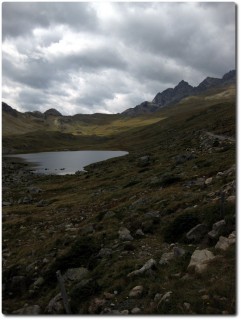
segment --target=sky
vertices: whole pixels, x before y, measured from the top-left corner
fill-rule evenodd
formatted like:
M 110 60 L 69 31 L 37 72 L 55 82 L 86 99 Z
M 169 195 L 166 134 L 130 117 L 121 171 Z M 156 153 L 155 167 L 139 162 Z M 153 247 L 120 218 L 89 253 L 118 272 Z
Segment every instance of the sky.
M 151 101 L 157 93 L 175 86 L 183 79 L 195 87 L 208 76 L 221 78 L 225 73 L 235 68 L 235 3 L 229 2 L 165 2 L 24 2 L 3 2 L 2 7 L 2 100 L 19 111 L 45 111 L 50 108 L 55 108 L 64 115 L 71 115 L 79 113 L 118 113 L 135 106 L 146 100 Z

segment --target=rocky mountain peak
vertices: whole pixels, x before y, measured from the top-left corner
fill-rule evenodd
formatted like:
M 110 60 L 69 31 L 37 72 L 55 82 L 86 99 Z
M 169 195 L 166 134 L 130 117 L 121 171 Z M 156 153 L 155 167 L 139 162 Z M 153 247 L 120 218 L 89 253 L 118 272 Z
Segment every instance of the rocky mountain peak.
M 218 85 L 221 84 L 222 80 L 218 78 L 208 77 L 206 78 L 195 88 L 197 93 L 204 91 L 210 88 Z
M 224 75 L 222 79 L 224 80 L 222 81 L 229 82 L 233 82 L 231 81 L 235 82 L 236 80 L 236 70 L 232 70 L 230 71 L 225 74 Z
M 47 116 L 62 116 L 62 114 L 57 110 L 53 108 L 52 108 L 50 109 L 49 109 L 43 113 Z
M 183 80 L 181 80 L 175 88 L 180 87 L 185 87 L 190 86 L 189 83 Z

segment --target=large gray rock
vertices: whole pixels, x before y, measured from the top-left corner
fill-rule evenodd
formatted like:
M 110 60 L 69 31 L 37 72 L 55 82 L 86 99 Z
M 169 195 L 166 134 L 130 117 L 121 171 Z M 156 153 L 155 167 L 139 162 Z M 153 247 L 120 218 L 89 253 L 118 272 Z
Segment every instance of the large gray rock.
M 199 242 L 199 241 L 203 239 L 208 230 L 207 226 L 204 224 L 198 224 L 189 231 L 187 232 L 186 237 L 189 241 Z
M 225 229 L 226 224 L 225 220 L 221 220 L 213 224 L 212 229 L 208 234 L 209 238 L 214 239 L 218 239 L 221 234 L 222 236 L 222 234 Z
M 202 249 L 204 250 L 195 250 L 192 255 L 191 258 L 190 262 L 188 266 L 188 271 L 191 272 L 201 273 L 205 271 L 207 268 L 209 262 L 215 258 L 215 257 L 212 252 L 206 249 Z

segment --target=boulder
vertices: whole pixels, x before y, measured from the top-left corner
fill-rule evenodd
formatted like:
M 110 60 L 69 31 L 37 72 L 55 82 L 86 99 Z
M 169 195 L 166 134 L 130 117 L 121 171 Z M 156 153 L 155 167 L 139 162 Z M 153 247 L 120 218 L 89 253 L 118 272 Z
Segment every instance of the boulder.
M 197 273 L 201 273 L 206 270 L 207 267 L 209 262 L 215 258 L 215 257 L 212 252 L 206 249 L 202 249 L 204 250 L 195 250 L 192 255 L 191 258 L 190 262 L 188 266 L 188 270 L 189 272 L 193 271 Z
M 174 246 L 173 249 L 173 253 L 175 258 L 182 257 L 186 253 L 184 249 L 176 246 Z
M 130 232 L 127 228 L 123 227 L 121 227 L 118 232 L 119 234 L 119 239 L 123 241 L 132 241 L 133 239 L 133 238 L 130 233 Z
M 85 278 L 89 275 L 89 270 L 83 267 L 79 267 L 81 268 L 72 268 L 67 270 L 63 277 L 65 279 L 63 280 L 80 281 Z
M 171 296 L 173 293 L 172 291 L 168 291 L 170 292 L 166 292 L 161 298 L 158 304 L 158 306 L 163 303 L 165 303 L 170 302 Z
M 104 299 L 96 298 L 92 300 L 88 310 L 90 314 L 96 314 L 100 313 L 100 312 L 105 304 L 106 302 L 106 300 Z
M 208 177 L 205 181 L 205 185 L 210 185 L 212 182 L 213 178 L 211 176 L 209 179 Z
M 44 282 L 44 278 L 43 277 L 39 277 L 33 284 L 33 287 L 37 289 L 38 288 L 42 286 Z
M 171 252 L 163 253 L 159 262 L 159 264 L 164 265 L 168 264 L 170 261 L 174 259 L 174 253 L 172 250 Z
M 28 192 L 32 194 L 37 194 L 42 192 L 43 190 L 37 187 L 31 186 L 29 187 L 28 188 Z
M 137 234 L 135 235 L 141 237 L 145 236 L 144 231 L 143 233 L 142 229 L 138 229 L 135 234 Z
M 162 254 L 162 256 L 159 262 L 159 264 L 164 265 L 169 264 L 170 261 L 176 258 L 182 257 L 185 253 L 185 250 L 179 247 L 175 246 L 173 246 L 172 249 L 173 250 Z
M 108 248 L 101 248 L 101 249 L 98 254 L 98 256 L 102 258 L 106 257 L 110 257 L 112 254 L 112 249 Z
M 212 229 L 208 234 L 209 238 L 214 239 L 218 239 L 221 234 L 222 234 L 225 229 L 226 224 L 225 220 L 221 220 L 213 224 Z
M 153 269 L 156 265 L 156 261 L 153 259 L 151 259 L 147 261 L 143 266 L 143 267 L 128 274 L 127 277 L 129 277 L 144 273 L 145 271 Z
M 160 214 L 159 211 L 150 211 L 146 213 L 145 212 L 145 216 L 148 218 L 159 219 L 160 218 Z
M 129 297 L 133 298 L 137 298 L 141 297 L 142 294 L 144 289 L 142 285 L 141 285 L 134 287 L 129 293 Z
M 116 215 L 113 211 L 109 211 L 105 213 L 107 214 L 104 215 L 104 219 L 106 219 L 114 217 Z
M 137 307 L 135 307 L 131 310 L 131 314 L 140 314 L 141 313 L 141 309 Z
M 55 296 L 55 297 L 51 299 L 48 305 L 45 310 L 46 313 L 49 314 L 64 314 L 65 312 L 62 301 L 61 293 L 60 293 Z
M 203 239 L 208 230 L 207 226 L 204 224 L 198 224 L 189 231 L 187 232 L 186 237 L 189 241 L 199 242 L 199 241 Z
M 146 166 L 150 164 L 150 156 L 146 155 L 147 156 L 143 156 L 138 159 L 138 164 L 141 168 L 142 167 Z
M 235 204 L 236 202 L 236 196 L 234 195 L 232 195 L 228 197 L 227 200 L 228 203 Z
M 228 238 L 221 236 L 220 235 L 219 240 L 215 246 L 215 250 L 216 249 L 224 251 L 228 250 L 229 247 L 236 242 L 236 238 L 235 231 L 233 231 L 229 236 Z

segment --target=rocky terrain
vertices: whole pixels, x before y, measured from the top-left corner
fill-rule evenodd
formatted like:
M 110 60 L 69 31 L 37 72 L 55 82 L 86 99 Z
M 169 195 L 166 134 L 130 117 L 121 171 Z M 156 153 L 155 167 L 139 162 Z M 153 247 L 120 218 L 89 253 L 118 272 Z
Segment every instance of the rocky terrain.
M 227 87 L 223 90 L 205 96 L 192 98 L 158 114 L 163 119 L 154 123 L 124 130 L 110 136 L 78 137 L 70 134 L 46 132 L 44 138 L 39 132 L 5 137 L 3 141 L 3 149 L 24 152 L 72 149 L 86 150 L 97 147 L 109 150 L 113 148 L 130 151 L 127 156 L 115 158 L 88 166 L 84 172 L 63 176 L 33 174 L 30 166 L 16 158 L 3 157 L 2 188 L 3 280 L 3 313 L 16 315 L 53 314 L 149 315 L 153 314 L 184 315 L 230 315 L 236 312 L 236 161 L 236 112 L 235 97 Z

